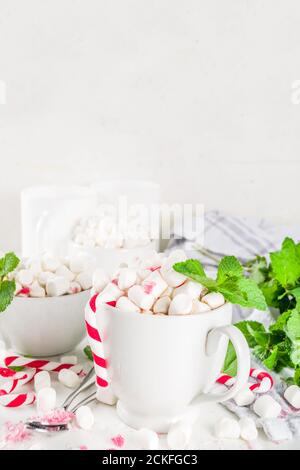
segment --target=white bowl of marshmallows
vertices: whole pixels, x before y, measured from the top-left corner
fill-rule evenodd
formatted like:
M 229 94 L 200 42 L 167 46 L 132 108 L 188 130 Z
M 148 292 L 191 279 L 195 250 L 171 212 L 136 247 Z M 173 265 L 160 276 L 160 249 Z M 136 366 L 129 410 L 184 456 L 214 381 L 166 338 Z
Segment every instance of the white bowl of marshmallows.
M 51 356 L 65 353 L 73 349 L 83 338 L 85 333 L 84 318 L 84 307 L 90 295 L 90 289 L 92 285 L 92 271 L 86 258 L 82 256 L 62 260 L 46 253 L 39 258 L 23 260 L 15 271 L 10 275 L 10 279 L 14 279 L 16 283 L 15 298 L 8 308 L 0 316 L 0 332 L 7 346 L 20 354 L 34 356 Z

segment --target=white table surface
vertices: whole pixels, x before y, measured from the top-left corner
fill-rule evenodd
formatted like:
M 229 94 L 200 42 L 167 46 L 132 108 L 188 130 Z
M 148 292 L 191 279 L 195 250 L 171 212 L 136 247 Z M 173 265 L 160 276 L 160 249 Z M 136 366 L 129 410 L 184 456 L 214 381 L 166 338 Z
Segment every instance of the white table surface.
M 32 405 L 18 409 L 0 408 L 0 440 L 3 449 L 29 449 L 33 446 L 38 446 L 41 450 L 54 449 L 78 449 L 83 445 L 90 449 L 111 449 L 115 447 L 112 443 L 111 438 L 120 434 L 125 437 L 125 443 L 122 449 L 139 449 L 134 430 L 123 424 L 116 414 L 116 408 L 95 402 L 90 405 L 95 415 L 95 424 L 91 431 L 83 431 L 73 424 L 69 431 L 48 435 L 33 432 L 30 439 L 19 443 L 4 445 L 3 438 L 6 422 L 18 423 L 36 414 L 36 406 Z M 249 449 L 249 445 L 244 440 L 215 440 L 213 433 L 214 423 L 223 416 L 233 416 L 221 404 L 205 403 L 198 419 L 194 425 L 192 437 L 188 449 L 192 450 L 201 449 Z M 278 444 L 270 442 L 261 430 L 253 448 L 258 449 L 300 449 L 300 439 Z M 51 373 L 52 383 L 57 392 L 57 404 L 62 403 L 65 398 L 71 391 L 56 381 L 56 374 Z M 86 361 L 83 355 L 81 346 L 74 352 L 87 371 L 91 365 L 91 361 Z M 168 449 L 165 436 L 160 437 L 160 449 Z M 28 389 L 33 387 L 29 384 Z

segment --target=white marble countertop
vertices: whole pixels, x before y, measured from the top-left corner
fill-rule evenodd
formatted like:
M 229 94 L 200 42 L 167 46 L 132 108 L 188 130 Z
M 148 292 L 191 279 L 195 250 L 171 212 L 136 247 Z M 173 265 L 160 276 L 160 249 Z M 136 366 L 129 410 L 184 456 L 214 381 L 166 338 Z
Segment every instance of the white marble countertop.
M 116 408 L 95 402 L 90 405 L 95 415 L 95 423 L 93 428 L 89 431 L 80 430 L 74 423 L 69 431 L 48 435 L 33 432 L 30 438 L 21 442 L 4 444 L 3 439 L 6 422 L 18 423 L 36 414 L 35 404 L 19 409 L 1 408 L 0 416 L 1 449 L 25 449 L 38 448 L 43 450 L 52 449 L 78 449 L 99 450 L 116 448 L 111 440 L 113 436 L 121 435 L 126 439 L 122 449 L 139 449 L 135 436 L 135 431 L 121 422 L 116 413 Z M 213 427 L 215 422 L 222 417 L 232 415 L 221 404 L 207 403 L 203 407 L 203 412 L 199 413 L 200 417 L 194 425 L 192 437 L 188 449 L 192 450 L 201 449 L 249 449 L 249 445 L 244 440 L 215 440 L 213 433 Z M 270 442 L 261 430 L 254 449 L 300 449 L 300 439 L 278 444 Z M 54 372 L 52 377 L 52 383 L 57 392 L 57 404 L 62 403 L 65 397 L 71 392 L 57 381 Z M 87 371 L 91 363 L 85 360 L 80 346 L 75 352 L 80 362 L 85 364 Z M 166 438 L 163 434 L 160 438 L 160 449 L 167 449 Z M 33 386 L 28 384 L 28 388 Z

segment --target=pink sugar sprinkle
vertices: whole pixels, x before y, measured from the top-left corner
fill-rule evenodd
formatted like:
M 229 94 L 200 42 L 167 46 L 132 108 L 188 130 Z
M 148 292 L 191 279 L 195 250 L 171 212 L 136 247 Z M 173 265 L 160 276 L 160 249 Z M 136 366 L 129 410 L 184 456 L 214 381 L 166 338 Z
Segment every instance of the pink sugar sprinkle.
M 155 286 L 156 285 L 155 282 L 149 282 L 145 284 L 144 283 L 143 289 L 144 287 L 144 292 L 147 294 L 151 294 L 153 289 Z
M 74 419 L 74 414 L 63 409 L 57 409 L 40 417 L 36 418 L 39 422 L 46 424 L 66 424 L 70 422 Z
M 24 441 L 30 439 L 32 435 L 30 431 L 26 428 L 26 426 L 23 422 L 15 423 L 7 422 L 6 424 L 5 422 L 6 432 L 4 439 L 7 443 L 8 442 L 14 443 Z
M 30 289 L 27 287 L 22 288 L 19 292 L 18 290 L 17 295 L 22 296 L 28 296 L 30 292 Z
M 153 272 L 160 269 L 162 267 L 160 266 L 153 266 L 149 268 L 151 272 Z
M 123 447 L 123 446 L 125 442 L 125 438 L 122 435 L 119 435 L 112 437 L 111 440 L 114 445 L 119 448 Z
M 86 445 L 79 445 L 79 450 L 85 451 L 89 449 L 88 448 Z

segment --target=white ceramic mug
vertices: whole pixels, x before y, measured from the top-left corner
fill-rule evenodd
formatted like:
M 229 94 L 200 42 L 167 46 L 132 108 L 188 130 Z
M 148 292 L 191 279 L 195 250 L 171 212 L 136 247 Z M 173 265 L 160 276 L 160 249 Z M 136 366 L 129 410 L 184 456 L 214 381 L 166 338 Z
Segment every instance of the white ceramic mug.
M 118 398 L 117 411 L 121 419 L 127 424 L 135 428 L 148 427 L 158 432 L 167 432 L 171 424 L 186 413 L 190 404 L 198 397 L 202 400 L 224 401 L 233 397 L 248 381 L 250 366 L 250 355 L 247 343 L 241 332 L 231 324 L 232 316 L 232 307 L 230 303 L 216 309 L 202 314 L 175 316 L 154 315 L 124 312 L 107 305 L 101 306 L 96 313 L 98 330 L 102 339 L 112 388 Z M 224 362 L 229 338 L 232 342 L 237 353 L 238 369 L 235 386 L 223 393 L 213 394 L 209 392 L 219 375 Z

